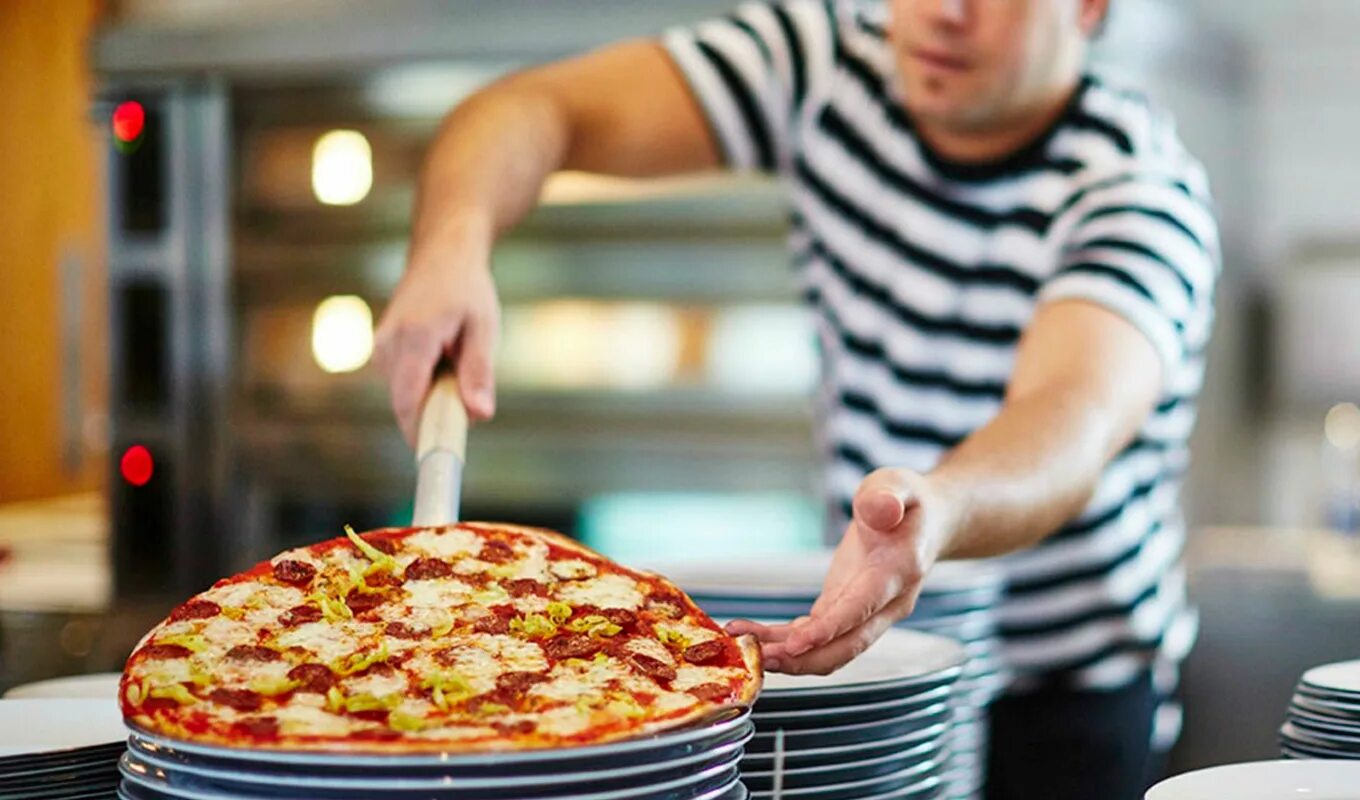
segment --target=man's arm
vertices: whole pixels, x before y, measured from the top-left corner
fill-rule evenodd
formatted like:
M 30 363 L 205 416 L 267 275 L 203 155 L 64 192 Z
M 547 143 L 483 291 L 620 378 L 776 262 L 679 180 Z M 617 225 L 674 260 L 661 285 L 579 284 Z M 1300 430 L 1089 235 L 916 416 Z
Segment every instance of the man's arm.
M 775 670 L 829 673 L 860 653 L 890 626 L 910 612 L 926 572 L 940 557 L 963 558 L 996 555 L 1028 546 L 1050 534 L 1085 507 L 1105 466 L 1131 440 L 1154 406 L 1162 381 L 1162 363 L 1155 347 L 1139 329 L 1111 310 L 1082 300 L 1062 300 L 1042 306 L 1024 335 L 1003 407 L 996 417 L 957 446 L 928 474 L 889 468 L 875 471 L 862 482 L 854 501 L 854 519 L 833 560 L 824 591 L 809 617 L 787 626 L 766 627 L 743 622 L 732 623 L 733 633 L 757 632 L 766 643 L 765 654 Z
M 436 362 L 445 353 L 454 360 L 465 404 L 474 420 L 489 418 L 494 411 L 493 355 L 500 311 L 488 267 L 493 239 L 534 207 L 547 176 L 562 168 L 634 176 L 670 174 L 716 167 L 721 160 L 703 114 L 667 53 L 658 43 L 638 40 L 511 75 L 476 93 L 448 115 L 431 147 L 420 179 L 406 272 L 377 331 L 378 363 L 388 375 L 393 406 L 406 438 L 413 441 L 417 414 Z

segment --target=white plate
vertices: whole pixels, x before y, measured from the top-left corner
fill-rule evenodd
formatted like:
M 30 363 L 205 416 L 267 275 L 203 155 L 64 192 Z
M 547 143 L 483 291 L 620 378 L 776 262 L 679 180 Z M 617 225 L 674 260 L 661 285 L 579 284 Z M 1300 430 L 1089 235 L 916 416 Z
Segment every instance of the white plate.
M 881 684 L 911 683 L 939 673 L 943 679 L 946 672 L 964 664 L 968 658 L 961 644 L 948 638 L 904 629 L 893 628 L 887 631 L 863 653 L 830 675 L 791 675 L 780 673 L 766 673 L 762 692 L 783 695 L 837 694 L 837 690 Z
M 1146 800 L 1265 800 L 1354 800 L 1360 797 L 1360 762 L 1313 760 L 1281 760 L 1236 764 L 1210 768 L 1180 775 L 1159 783 L 1146 793 Z
M 633 565 L 660 573 L 690 593 L 735 597 L 810 600 L 819 594 L 830 563 L 832 550 L 775 556 L 761 556 L 699 561 L 689 559 L 644 561 Z M 931 595 L 998 586 L 1003 578 L 997 566 L 981 561 L 951 561 L 936 564 L 926 578 L 922 594 Z
M 1309 686 L 1360 698 L 1360 659 L 1351 661 L 1334 663 L 1313 668 L 1303 674 L 1302 683 Z
M 96 674 L 64 677 L 21 685 L 13 688 L 4 694 L 4 699 L 63 698 L 117 698 L 118 688 L 122 673 L 100 673 Z
M 123 723 L 121 712 L 116 699 L 8 699 L 0 700 L 0 756 L 26 755 L 106 744 L 126 739 L 128 733 Z

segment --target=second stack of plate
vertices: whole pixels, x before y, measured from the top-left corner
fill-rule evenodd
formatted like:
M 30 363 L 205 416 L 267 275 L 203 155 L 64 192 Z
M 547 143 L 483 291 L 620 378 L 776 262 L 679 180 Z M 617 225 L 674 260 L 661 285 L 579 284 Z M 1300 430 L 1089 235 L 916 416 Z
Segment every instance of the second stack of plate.
M 1279 732 L 1282 753 L 1285 757 L 1306 759 L 1315 758 L 1360 760 L 1360 660 L 1318 666 L 1305 672 L 1296 688 L 1295 694 L 1288 708 L 1286 719 Z
M 905 630 L 890 630 L 852 663 L 830 676 L 768 675 L 752 716 L 757 730 L 741 763 L 742 779 L 754 798 L 790 800 L 848 800 L 855 798 L 930 800 L 947 796 L 953 692 L 966 659 L 962 646 L 946 638 Z
M 118 782 L 117 762 L 126 733 L 117 704 L 111 700 L 54 698 L 0 699 L 0 800 L 102 800 L 110 796 Z
M 512 798 L 555 798 L 580 800 L 743 800 L 749 795 L 739 780 L 739 761 L 754 730 L 747 710 L 734 711 L 704 724 L 636 739 L 589 747 L 480 754 L 377 755 L 237 749 L 174 741 L 134 728 L 120 766 L 123 778 L 118 795 L 125 800 L 240 800 L 266 797 L 295 800 L 508 800 Z
M 986 710 L 1002 689 L 1005 679 L 1000 662 L 995 606 L 1003 591 L 1003 578 L 997 569 L 979 562 L 941 562 L 932 569 L 925 582 L 914 612 L 898 626 L 948 637 L 961 643 L 967 658 L 953 695 L 954 719 L 951 746 L 953 756 L 947 772 L 945 799 L 970 800 L 983 796 L 987 739 Z M 808 613 L 818 595 L 830 564 L 831 550 L 757 558 L 749 557 L 704 561 L 659 562 L 646 565 L 678 584 L 713 617 L 762 619 L 786 621 Z

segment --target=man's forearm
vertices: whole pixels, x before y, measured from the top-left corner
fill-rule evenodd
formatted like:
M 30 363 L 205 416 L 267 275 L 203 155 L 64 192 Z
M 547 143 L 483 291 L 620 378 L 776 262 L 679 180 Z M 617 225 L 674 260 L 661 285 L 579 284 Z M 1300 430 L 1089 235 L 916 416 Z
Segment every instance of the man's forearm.
M 1089 500 L 1107 463 L 1131 441 L 1151 410 L 1160 391 L 1160 363 L 1153 348 L 1141 333 L 1109 311 L 1078 301 L 1066 301 L 1041 309 L 1025 338 L 1005 403 L 996 417 L 949 452 L 926 478 L 931 489 L 939 494 L 950 519 L 941 527 L 949 533 L 940 555 L 951 558 L 983 557 L 1013 551 L 1037 542 L 1080 513 Z
M 1080 512 L 1090 498 L 1097 479 L 1114 450 L 1122 444 L 1114 414 L 1092 402 L 1084 392 L 1073 389 L 1038 393 L 1007 404 L 999 415 L 952 450 L 928 477 L 957 515 L 942 558 L 975 558 L 1001 554 L 1034 544 Z
M 450 246 L 489 245 L 491 237 L 511 226 L 535 206 L 545 179 L 563 164 L 570 142 L 569 122 L 550 95 L 521 80 L 510 78 L 474 95 L 452 112 L 442 125 L 422 171 L 413 223 L 411 263 L 415 266 L 422 262 L 423 250 Z

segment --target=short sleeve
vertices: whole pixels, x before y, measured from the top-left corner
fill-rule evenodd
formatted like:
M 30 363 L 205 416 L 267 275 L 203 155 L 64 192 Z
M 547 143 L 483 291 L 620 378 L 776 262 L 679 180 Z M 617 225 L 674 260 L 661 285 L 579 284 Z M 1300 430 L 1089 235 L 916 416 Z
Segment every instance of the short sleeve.
M 777 173 L 790 159 L 795 121 L 810 89 L 830 63 L 827 55 L 833 48 L 835 20 L 828 4 L 812 0 L 775 0 L 743 3 L 731 15 L 669 30 L 661 39 L 703 110 L 730 168 Z
M 1116 182 L 1112 186 L 1090 194 L 1070 209 L 1061 262 L 1039 292 L 1039 303 L 1075 298 L 1102 305 L 1129 321 L 1152 342 L 1170 375 L 1190 356 L 1203 350 L 1209 335 L 1213 313 L 1213 295 L 1220 264 L 1217 230 L 1209 199 L 1179 180 L 1139 177 Z

